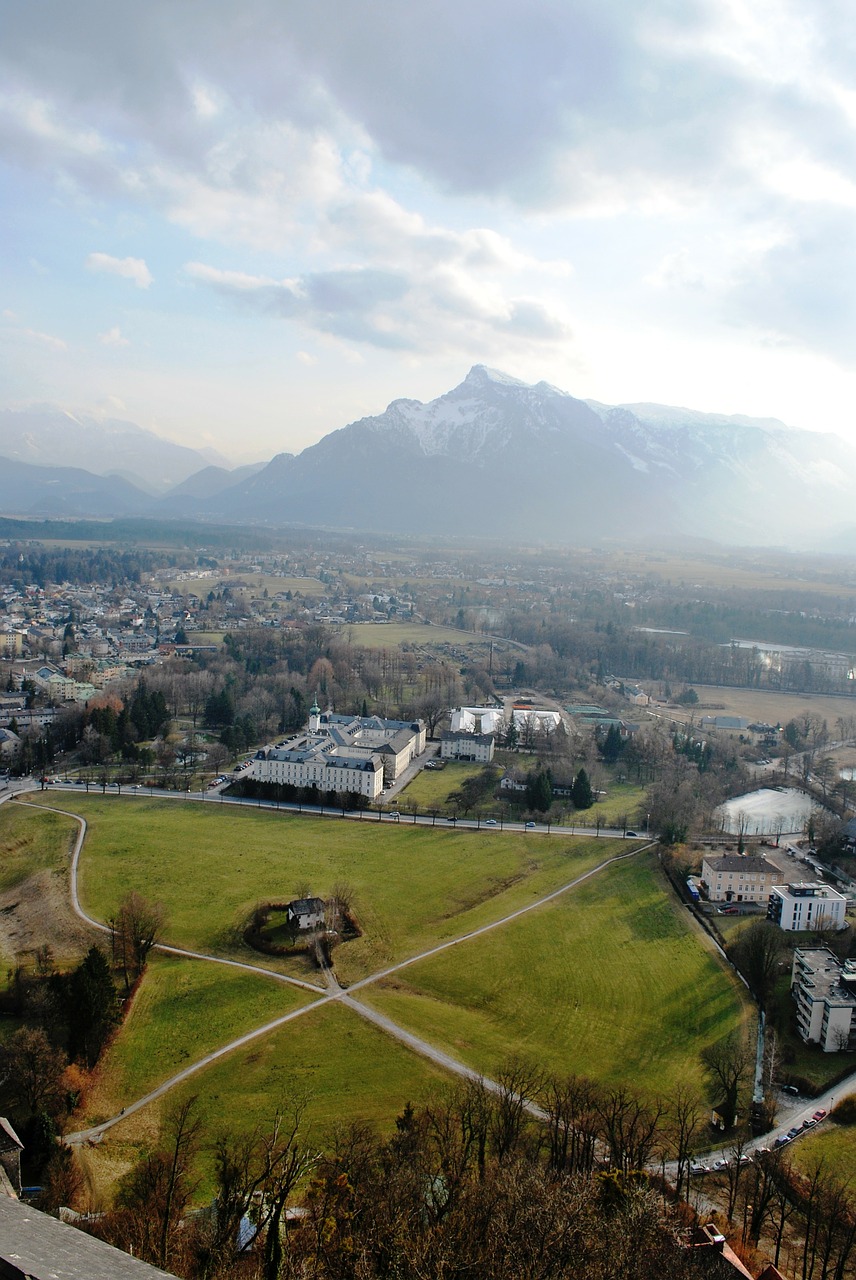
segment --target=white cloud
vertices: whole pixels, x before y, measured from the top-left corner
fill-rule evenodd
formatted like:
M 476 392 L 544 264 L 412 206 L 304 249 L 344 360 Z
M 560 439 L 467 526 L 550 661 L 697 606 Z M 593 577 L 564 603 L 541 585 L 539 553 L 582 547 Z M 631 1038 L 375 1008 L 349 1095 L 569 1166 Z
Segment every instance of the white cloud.
M 32 328 L 25 328 L 20 331 L 25 338 L 56 351 L 64 351 L 68 349 L 67 343 L 63 340 L 53 335 L 31 329 Z
M 117 275 L 123 278 L 132 280 L 138 288 L 147 289 L 153 281 L 152 275 L 143 259 L 128 257 L 120 259 L 104 253 L 95 252 L 89 254 L 86 260 L 86 266 L 89 270 Z
M 129 346 L 130 342 L 127 338 L 123 337 L 118 326 L 113 326 L 108 330 L 97 335 L 99 342 L 106 346 L 117 347 Z

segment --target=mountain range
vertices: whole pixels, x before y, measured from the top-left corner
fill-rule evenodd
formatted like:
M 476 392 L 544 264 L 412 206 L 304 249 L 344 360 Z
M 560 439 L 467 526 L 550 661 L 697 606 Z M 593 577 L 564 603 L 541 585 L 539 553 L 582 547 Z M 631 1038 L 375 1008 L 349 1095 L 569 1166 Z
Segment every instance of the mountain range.
M 53 434 L 40 432 L 31 411 L 28 431 L 15 433 L 14 413 L 0 414 L 0 510 L 8 514 L 184 515 L 207 521 L 280 525 L 295 524 L 405 534 L 436 534 L 560 542 L 633 541 L 695 537 L 728 543 L 819 547 L 832 541 L 842 551 L 855 544 L 852 489 L 856 474 L 856 450 L 834 434 L 789 428 L 777 420 L 718 415 L 651 404 L 606 405 L 576 398 L 544 382 L 529 385 L 477 364 L 460 385 L 427 404 L 407 399 L 394 400 L 384 413 L 353 422 L 296 455 L 281 453 L 265 465 L 232 471 L 128 423 L 99 423 L 98 443 L 85 445 L 92 423 L 65 415 L 60 451 L 53 417 Z M 61 472 L 70 450 L 96 476 Z M 8 484 L 3 456 L 15 461 L 18 471 Z M 114 478 L 106 492 L 96 482 L 109 471 Z M 36 464 L 50 456 L 52 467 Z

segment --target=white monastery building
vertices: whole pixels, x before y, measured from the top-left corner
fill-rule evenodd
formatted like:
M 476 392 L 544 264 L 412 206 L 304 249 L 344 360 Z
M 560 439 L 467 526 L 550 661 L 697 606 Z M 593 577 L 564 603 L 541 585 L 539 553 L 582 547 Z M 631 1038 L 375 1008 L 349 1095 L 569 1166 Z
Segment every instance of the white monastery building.
M 380 795 L 385 785 L 395 781 L 412 761 L 425 750 L 426 732 L 423 721 L 403 722 L 371 717 L 350 716 L 321 713 L 316 700 L 311 708 L 307 730 L 289 739 L 258 751 L 247 774 L 261 782 L 309 787 L 315 786 L 321 791 L 355 792 L 373 800 Z

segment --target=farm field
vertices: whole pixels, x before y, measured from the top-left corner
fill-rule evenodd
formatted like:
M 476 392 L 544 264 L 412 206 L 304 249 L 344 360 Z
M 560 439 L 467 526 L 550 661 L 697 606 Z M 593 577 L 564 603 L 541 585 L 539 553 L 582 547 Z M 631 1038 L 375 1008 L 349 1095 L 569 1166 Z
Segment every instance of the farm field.
M 211 591 L 217 592 L 227 587 L 234 591 L 242 589 L 241 585 L 253 592 L 261 593 L 266 589 L 271 597 L 288 591 L 314 597 L 323 595 L 327 589 L 319 580 L 311 577 L 280 576 L 274 574 L 252 573 L 237 573 L 233 576 L 220 573 L 206 578 L 176 578 L 167 584 L 167 589 L 184 594 L 193 594 L 202 600 Z
M 445 626 L 402 621 L 381 623 L 368 622 L 351 624 L 338 628 L 339 633 L 349 638 L 354 644 L 369 648 L 393 648 L 408 644 L 421 646 L 445 644 L 452 644 L 463 647 L 474 646 L 486 646 L 490 640 L 489 636 Z
M 502 915 L 565 883 L 610 855 L 608 846 L 594 838 L 447 830 L 401 824 L 300 817 L 246 807 L 54 793 L 50 803 L 81 813 L 90 823 L 79 876 L 81 899 L 94 918 L 107 920 L 130 888 L 165 905 L 168 922 L 166 941 L 254 962 L 315 981 L 318 972 L 303 959 L 282 959 L 249 953 L 240 934 L 258 902 L 287 900 L 303 889 L 324 896 L 337 884 L 349 885 L 363 936 L 339 948 L 333 957 L 340 980 L 347 982 Z
M 286 1109 L 295 1103 L 305 1103 L 303 1130 L 321 1150 L 329 1144 L 334 1130 L 362 1122 L 389 1132 L 408 1099 L 417 1104 L 449 1083 L 448 1075 L 342 1006 L 328 1006 L 311 1012 L 215 1063 L 169 1094 L 112 1128 L 97 1148 L 80 1151 L 92 1186 L 103 1193 L 152 1145 L 167 1110 L 184 1100 L 196 1096 L 204 1133 L 212 1140 L 221 1134 L 248 1134 L 257 1125 L 269 1126 L 277 1108 Z M 210 1194 L 213 1156 L 209 1146 L 201 1154 L 199 1172 L 202 1178 L 201 1199 Z
M 776 569 L 773 552 L 766 553 L 764 565 L 754 560 L 742 560 L 732 554 L 706 557 L 680 556 L 666 552 L 624 551 L 610 554 L 605 560 L 609 567 L 636 574 L 644 574 L 667 582 L 773 592 L 779 594 L 787 592 L 849 598 L 854 596 L 853 583 L 846 578 L 848 566 L 843 562 L 836 568 L 830 568 L 829 562 L 807 560 L 801 567 L 790 554 L 782 559 L 781 568 Z
M 153 953 L 128 1015 L 100 1061 L 75 1127 L 85 1127 L 105 1120 L 205 1054 L 247 1032 L 312 1000 L 312 994 L 273 980 L 209 963 Z
M 504 927 L 361 990 L 360 997 L 412 1031 L 437 1044 L 472 1067 L 490 1074 L 512 1053 L 560 1073 L 576 1072 L 610 1083 L 634 1084 L 650 1093 L 666 1094 L 678 1084 L 701 1086 L 700 1050 L 738 1026 L 746 1008 L 740 988 L 688 925 L 686 912 L 670 895 L 651 856 L 615 865 L 575 891 Z
M 775 724 L 784 724 L 806 712 L 814 712 L 827 721 L 830 731 L 834 735 L 836 718 L 856 715 L 856 699 L 837 695 L 803 694 L 773 691 L 741 689 L 719 686 L 694 685 L 700 701 L 691 709 L 669 706 L 667 714 L 668 719 L 686 722 L 692 717 L 697 722 L 701 714 L 719 714 L 741 716 L 752 722 Z

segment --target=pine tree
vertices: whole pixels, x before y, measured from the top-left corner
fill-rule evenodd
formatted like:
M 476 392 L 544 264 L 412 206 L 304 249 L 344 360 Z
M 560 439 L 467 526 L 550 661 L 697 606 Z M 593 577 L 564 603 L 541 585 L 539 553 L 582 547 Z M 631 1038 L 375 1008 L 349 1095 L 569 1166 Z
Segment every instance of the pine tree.
M 573 783 L 572 795 L 573 802 L 576 809 L 588 809 L 594 804 L 594 795 L 589 778 L 584 768 L 580 769 Z

